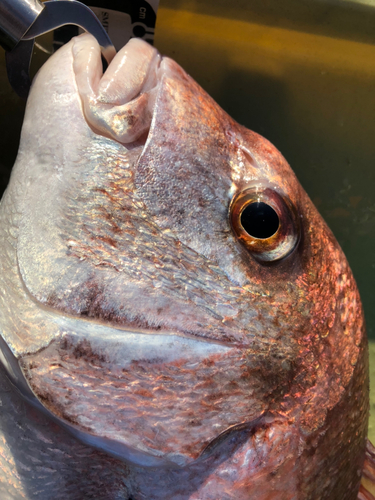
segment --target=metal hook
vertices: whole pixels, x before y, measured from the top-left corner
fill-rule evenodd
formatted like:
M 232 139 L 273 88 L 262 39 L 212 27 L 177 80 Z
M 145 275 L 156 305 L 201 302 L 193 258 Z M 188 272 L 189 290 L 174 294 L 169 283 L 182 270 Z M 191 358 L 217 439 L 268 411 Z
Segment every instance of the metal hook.
M 31 83 L 29 72 L 30 64 L 34 43 L 36 37 L 62 26 L 72 24 L 80 27 L 94 36 L 101 47 L 103 56 L 109 65 L 115 54 L 115 50 L 112 43 L 104 29 L 95 15 L 89 7 L 75 0 L 51 0 L 42 4 L 39 0 L 0 0 L 0 43 L 6 50 L 6 62 L 9 81 L 19 96 L 27 98 Z

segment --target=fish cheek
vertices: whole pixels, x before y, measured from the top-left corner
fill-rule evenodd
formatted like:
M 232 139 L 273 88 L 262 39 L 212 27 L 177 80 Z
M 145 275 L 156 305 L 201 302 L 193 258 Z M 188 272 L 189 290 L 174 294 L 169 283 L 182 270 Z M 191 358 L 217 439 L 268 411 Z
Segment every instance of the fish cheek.
M 187 463 L 197 459 L 209 444 L 230 428 L 253 421 L 267 411 L 267 404 L 264 400 L 264 387 L 255 370 L 246 364 L 246 352 L 181 338 L 147 335 L 140 339 L 138 334 L 129 334 L 123 347 L 117 341 L 115 352 L 108 345 L 104 349 L 99 337 L 96 342 L 65 335 L 59 343 L 52 344 L 43 352 L 24 357 L 22 367 L 33 390 L 52 413 L 69 423 L 100 438 L 107 437 L 133 449 L 140 449 L 152 456 L 156 453 L 163 460 Z

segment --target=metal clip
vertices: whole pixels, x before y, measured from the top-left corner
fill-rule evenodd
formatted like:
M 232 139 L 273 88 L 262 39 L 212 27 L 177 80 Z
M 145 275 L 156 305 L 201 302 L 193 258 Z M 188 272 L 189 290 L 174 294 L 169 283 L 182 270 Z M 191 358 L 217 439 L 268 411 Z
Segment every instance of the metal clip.
M 6 62 L 9 81 L 19 96 L 26 98 L 29 92 L 31 81 L 29 74 L 30 64 L 34 43 L 36 37 L 62 26 L 70 24 L 77 25 L 94 36 L 101 47 L 103 56 L 109 65 L 115 54 L 115 50 L 111 41 L 98 19 L 89 7 L 75 0 L 52 0 L 42 3 L 38 0 L 0 0 L 0 43 L 6 50 Z

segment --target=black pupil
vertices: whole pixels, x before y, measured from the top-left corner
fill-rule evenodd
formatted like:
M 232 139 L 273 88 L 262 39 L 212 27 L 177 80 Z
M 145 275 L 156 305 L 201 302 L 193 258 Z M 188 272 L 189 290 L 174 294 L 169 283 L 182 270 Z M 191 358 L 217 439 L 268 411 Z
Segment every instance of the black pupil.
M 273 208 L 264 202 L 255 202 L 248 205 L 243 211 L 241 215 L 241 224 L 245 231 L 254 238 L 263 239 L 269 238 L 278 231 L 279 223 L 279 217 Z

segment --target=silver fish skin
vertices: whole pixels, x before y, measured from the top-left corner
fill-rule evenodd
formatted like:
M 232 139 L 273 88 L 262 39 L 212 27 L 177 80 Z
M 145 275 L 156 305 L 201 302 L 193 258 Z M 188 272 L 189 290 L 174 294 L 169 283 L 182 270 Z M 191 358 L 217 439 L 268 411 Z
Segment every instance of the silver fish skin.
M 179 66 L 142 41 L 133 39 L 117 54 L 103 76 L 99 46 L 89 34 L 74 39 L 49 59 L 36 76 L 27 104 L 18 157 L 0 207 L 0 357 L 3 367 L 0 383 L 0 499 L 77 500 L 96 498 L 107 500 L 356 500 L 364 461 L 368 416 L 368 357 L 363 312 L 355 281 L 340 247 L 280 153 L 266 139 L 234 122 Z M 261 210 L 261 221 L 276 217 L 277 225 L 264 234 L 251 225 Z

